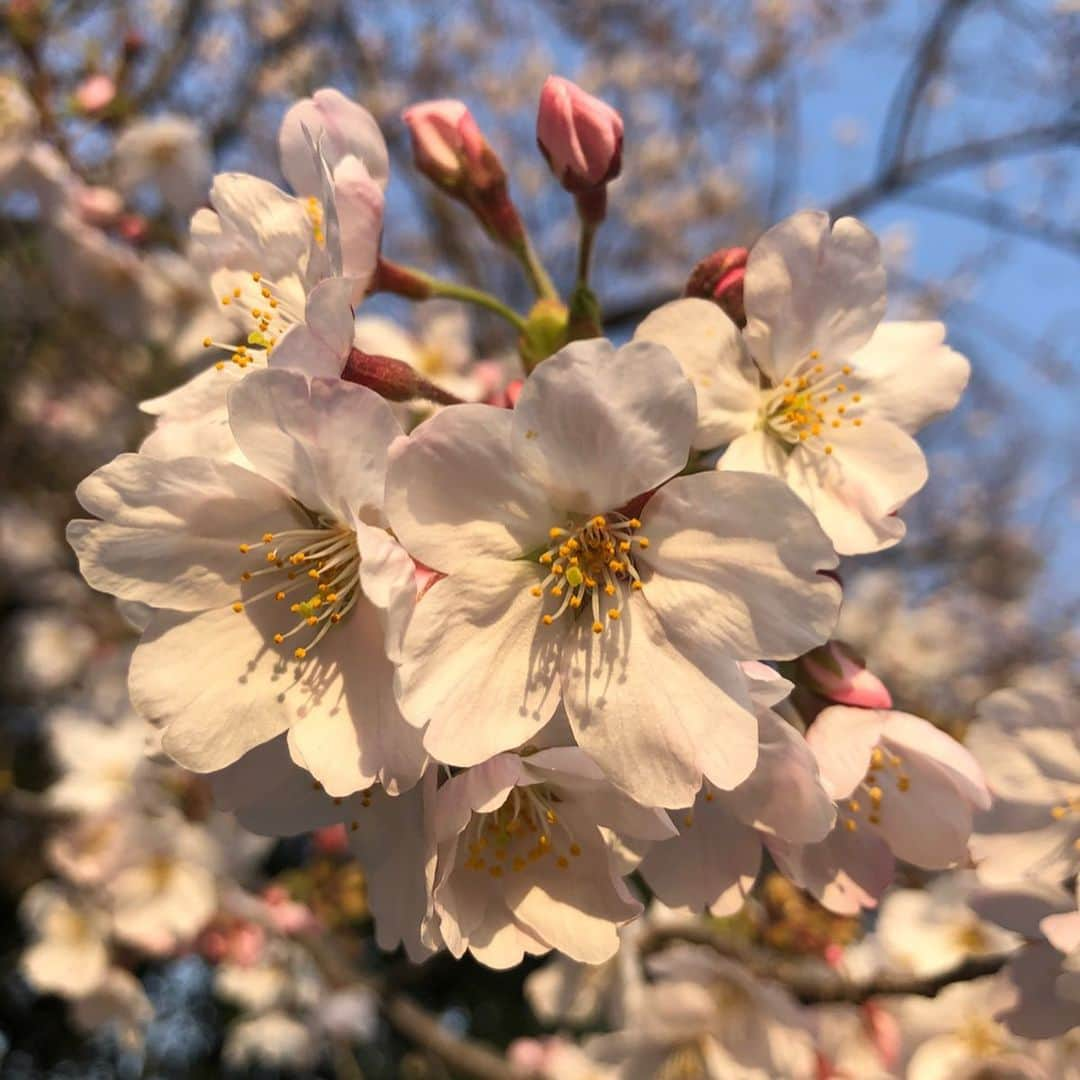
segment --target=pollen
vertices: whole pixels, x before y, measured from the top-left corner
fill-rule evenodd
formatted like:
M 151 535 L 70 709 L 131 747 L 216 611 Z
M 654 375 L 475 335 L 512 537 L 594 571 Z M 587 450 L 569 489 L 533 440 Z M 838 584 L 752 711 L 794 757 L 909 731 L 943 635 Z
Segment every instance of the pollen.
M 239 613 L 243 612 L 244 608 L 244 604 L 241 602 L 236 602 L 232 604 L 232 609 L 235 613 Z

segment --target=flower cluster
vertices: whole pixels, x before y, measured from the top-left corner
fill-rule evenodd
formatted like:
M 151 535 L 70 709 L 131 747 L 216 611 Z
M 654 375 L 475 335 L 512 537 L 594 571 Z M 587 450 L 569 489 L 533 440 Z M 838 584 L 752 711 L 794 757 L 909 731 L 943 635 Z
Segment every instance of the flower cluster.
M 838 913 L 872 905 L 892 879 L 894 858 L 934 870 L 964 863 L 974 813 L 990 806 L 981 771 L 965 749 L 925 720 L 896 710 L 849 653 L 829 641 L 841 604 L 836 557 L 878 551 L 902 539 L 898 509 L 926 480 L 926 462 L 911 433 L 956 404 L 969 370 L 936 323 L 884 323 L 885 276 L 876 239 L 859 221 L 803 212 L 767 231 L 744 259 L 738 324 L 714 301 L 693 297 L 660 307 L 620 347 L 599 336 L 600 304 L 586 282 L 592 241 L 621 161 L 622 121 L 612 109 L 564 81 L 552 80 L 542 93 L 537 134 L 547 162 L 578 202 L 584 243 L 578 283 L 566 307 L 530 244 L 499 159 L 462 102 L 427 102 L 405 112 L 419 169 L 472 210 L 490 238 L 520 261 L 541 302 L 525 317 L 492 298 L 393 263 L 381 254 L 389 154 L 371 114 L 333 89 L 322 90 L 287 111 L 278 138 L 289 193 L 251 175 L 220 174 L 192 223 L 193 254 L 233 332 L 204 342 L 218 357 L 210 369 L 147 407 L 158 425 L 138 453 L 121 455 L 78 486 L 85 517 L 67 530 L 86 580 L 146 614 L 130 667 L 130 698 L 176 764 L 209 777 L 219 803 L 256 832 L 282 836 L 342 822 L 365 870 L 380 943 L 419 958 L 442 948 L 502 968 L 551 949 L 593 965 L 616 953 L 619 930 L 643 911 L 635 879 L 671 907 L 729 915 L 750 895 L 765 851 L 785 874 Z M 517 327 L 525 381 L 460 360 L 424 375 L 424 349 L 412 353 L 357 310 L 373 292 L 479 301 Z M 814 708 L 789 700 L 794 680 L 819 694 Z

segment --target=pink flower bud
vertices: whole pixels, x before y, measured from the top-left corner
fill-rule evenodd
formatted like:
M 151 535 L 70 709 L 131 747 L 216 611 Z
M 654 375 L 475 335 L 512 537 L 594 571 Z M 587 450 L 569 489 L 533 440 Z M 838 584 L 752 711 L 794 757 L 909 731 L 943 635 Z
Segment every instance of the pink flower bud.
M 334 824 L 314 831 L 314 845 L 317 851 L 323 854 L 339 854 L 345 852 L 348 847 L 347 833 L 343 824 Z
M 695 266 L 684 290 L 684 295 L 711 300 L 720 306 L 737 325 L 745 327 L 744 284 L 748 252 L 746 248 L 735 247 L 718 250 L 701 261 Z
M 567 191 L 579 193 L 602 186 L 620 174 L 623 135 L 623 122 L 618 112 L 601 100 L 588 94 L 571 81 L 557 76 L 549 76 L 541 91 L 537 123 L 537 141 L 553 173 Z
M 74 100 L 82 112 L 89 114 L 97 113 L 112 103 L 116 96 L 117 88 L 113 79 L 105 74 L 94 74 L 83 80 L 74 92 Z
M 850 646 L 838 641 L 831 641 L 800 658 L 798 665 L 800 674 L 805 677 L 807 686 L 817 694 L 839 704 L 874 709 L 887 709 L 892 707 L 891 695 L 883 683 L 866 668 L 864 660 Z
M 491 171 L 503 172 L 466 104 L 458 100 L 442 99 L 413 105 L 403 113 L 403 120 L 410 130 L 416 167 L 440 186 L 455 186 L 468 182 L 482 186 L 490 182 Z
M 500 243 L 515 249 L 524 243 L 524 227 L 508 193 L 506 173 L 498 157 L 485 138 L 465 104 L 452 98 L 415 104 L 404 112 L 403 119 L 411 133 L 415 166 L 436 185 L 469 207 L 489 234 Z

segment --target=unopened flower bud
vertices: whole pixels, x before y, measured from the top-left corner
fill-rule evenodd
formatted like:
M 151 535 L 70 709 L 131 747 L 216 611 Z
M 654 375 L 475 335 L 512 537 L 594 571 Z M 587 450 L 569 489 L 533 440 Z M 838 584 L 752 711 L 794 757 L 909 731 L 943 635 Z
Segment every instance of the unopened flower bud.
M 98 73 L 90 76 L 83 80 L 76 89 L 73 96 L 75 103 L 83 114 L 96 114 L 107 108 L 116 98 L 117 88 L 113 79 L 107 75 Z
M 462 101 L 444 99 L 415 104 L 404 112 L 403 119 L 410 131 L 416 167 L 442 190 L 469 206 L 492 237 L 503 244 L 514 246 L 523 242 L 524 228 L 508 194 L 506 173 L 498 157 L 483 135 L 469 109 Z
M 699 262 L 692 272 L 684 290 L 684 295 L 713 301 L 720 306 L 737 325 L 745 327 L 744 284 L 748 252 L 746 248 L 734 247 L 718 250 Z
M 847 644 L 837 641 L 831 641 L 799 658 L 798 669 L 808 688 L 831 701 L 841 704 L 866 708 L 887 709 L 892 707 L 891 695 L 881 680 L 867 669 L 864 659 Z
M 618 112 L 606 103 L 587 93 L 571 81 L 557 76 L 548 76 L 541 91 L 537 123 L 537 142 L 553 173 L 566 190 L 576 194 L 601 187 L 620 174 L 624 122 Z
M 406 362 L 392 357 L 366 353 L 352 347 L 341 375 L 342 379 L 370 388 L 387 400 L 397 402 L 424 400 L 443 405 L 463 403 L 459 398 L 441 389 L 422 376 Z

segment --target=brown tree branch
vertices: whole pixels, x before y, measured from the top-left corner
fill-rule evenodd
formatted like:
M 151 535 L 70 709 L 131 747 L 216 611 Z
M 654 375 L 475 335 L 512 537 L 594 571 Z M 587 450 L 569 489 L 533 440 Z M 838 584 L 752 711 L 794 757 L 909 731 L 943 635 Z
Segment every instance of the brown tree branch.
M 861 1004 L 874 997 L 905 995 L 933 997 L 946 986 L 992 974 L 1004 967 L 1009 957 L 1001 955 L 970 958 L 947 972 L 933 976 L 914 976 L 909 974 L 886 972 L 864 981 L 853 979 L 819 961 L 777 955 L 732 939 L 699 922 L 689 922 L 652 929 L 639 945 L 643 954 L 658 951 L 673 941 L 703 945 L 741 964 L 756 977 L 782 984 L 794 997 L 806 1004 L 846 1003 Z

